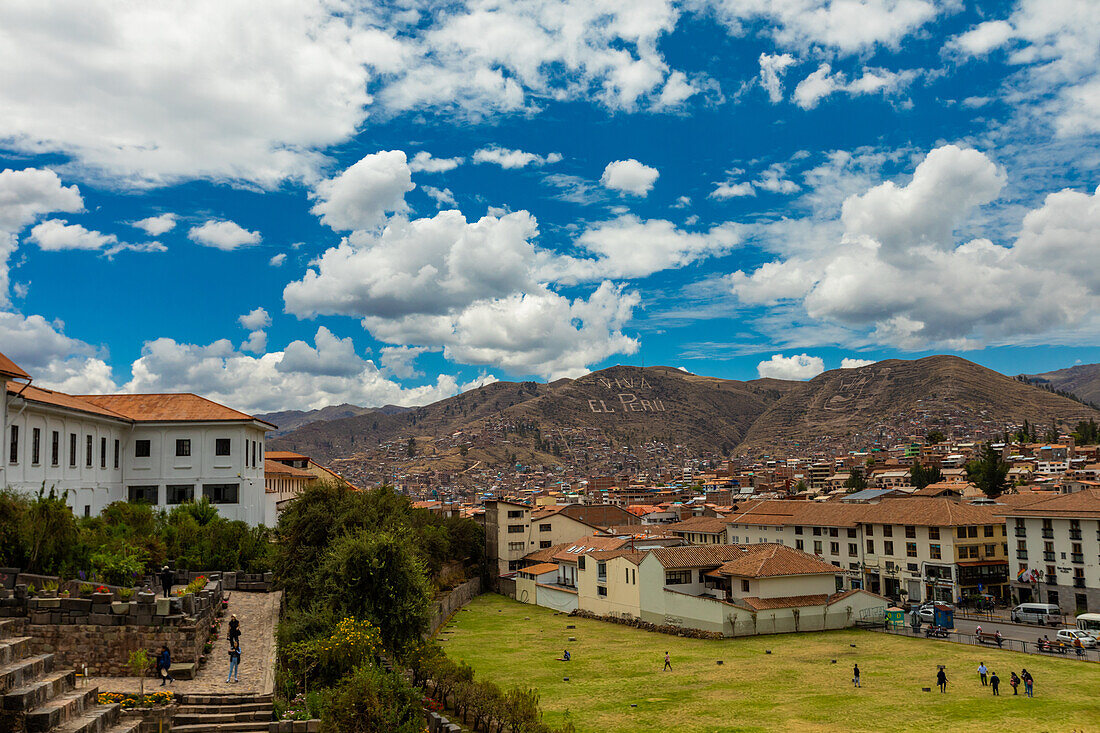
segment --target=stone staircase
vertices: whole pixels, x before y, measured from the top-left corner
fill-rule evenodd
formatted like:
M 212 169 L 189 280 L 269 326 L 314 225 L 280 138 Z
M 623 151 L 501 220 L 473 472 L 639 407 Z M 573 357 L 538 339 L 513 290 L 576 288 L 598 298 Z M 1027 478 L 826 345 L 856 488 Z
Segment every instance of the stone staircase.
M 267 732 L 273 718 L 273 695 L 247 695 L 221 694 L 215 695 L 183 694 L 176 697 L 180 705 L 173 718 L 172 733 L 256 732 Z
M 7 733 L 136 733 L 140 727 L 140 720 L 120 723 L 120 705 L 98 705 L 98 687 L 77 688 L 75 669 L 55 669 L 53 654 L 34 655 L 31 651 L 31 638 L 19 635 L 23 619 L 0 619 L 0 731 Z

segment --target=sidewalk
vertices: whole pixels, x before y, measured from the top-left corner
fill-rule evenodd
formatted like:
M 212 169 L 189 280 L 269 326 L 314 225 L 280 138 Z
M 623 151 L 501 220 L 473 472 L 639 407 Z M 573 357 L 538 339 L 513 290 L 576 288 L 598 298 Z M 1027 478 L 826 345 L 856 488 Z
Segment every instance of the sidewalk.
M 145 692 L 167 690 L 179 694 L 269 694 L 273 692 L 275 664 L 275 632 L 278 621 L 282 592 L 256 593 L 233 591 L 219 633 L 207 662 L 192 680 L 180 680 L 162 687 L 157 679 L 151 676 L 145 679 Z M 242 654 L 238 684 L 226 683 L 229 662 L 227 637 L 230 614 L 236 614 L 241 624 L 241 646 Z M 139 692 L 141 680 L 136 677 L 90 677 L 87 684 L 98 686 L 101 692 Z

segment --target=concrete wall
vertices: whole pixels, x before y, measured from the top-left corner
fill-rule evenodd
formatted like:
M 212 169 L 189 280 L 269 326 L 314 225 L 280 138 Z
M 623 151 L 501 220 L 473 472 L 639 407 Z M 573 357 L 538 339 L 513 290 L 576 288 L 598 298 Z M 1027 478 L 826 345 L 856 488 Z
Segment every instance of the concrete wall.
M 540 585 L 536 587 L 536 599 L 537 605 L 561 612 L 570 613 L 578 608 L 578 597 L 577 593 L 561 589 Z

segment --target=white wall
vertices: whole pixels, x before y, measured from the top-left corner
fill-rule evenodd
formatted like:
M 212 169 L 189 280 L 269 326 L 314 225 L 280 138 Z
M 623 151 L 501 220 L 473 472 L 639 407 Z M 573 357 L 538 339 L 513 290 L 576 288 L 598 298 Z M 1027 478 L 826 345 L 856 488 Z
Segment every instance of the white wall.
M 192 485 L 195 500 L 202 497 L 204 484 L 239 484 L 237 504 L 217 504 L 220 515 L 255 525 L 265 522 L 266 506 L 263 465 L 265 431 L 256 423 L 194 422 L 138 424 L 11 398 L 6 401 L 8 427 L 3 432 L 4 485 L 31 495 L 42 487 L 68 491 L 67 501 L 77 515 L 96 515 L 111 502 L 128 500 L 130 486 L 157 486 L 157 507 L 169 509 L 167 485 Z M 19 427 L 18 461 L 10 463 L 10 426 Z M 257 442 L 256 465 L 245 465 L 245 440 Z M 215 439 L 230 438 L 230 456 L 215 456 Z M 191 439 L 191 456 L 176 456 L 176 439 Z M 150 457 L 138 458 L 135 454 L 137 440 L 150 440 Z M 39 462 L 32 461 L 33 429 L 40 429 Z M 56 466 L 52 459 L 52 432 L 59 432 L 59 452 Z M 92 465 L 87 466 L 86 449 L 88 436 L 92 439 Z M 72 465 L 70 435 L 76 434 L 76 462 Z M 119 466 L 115 468 L 114 453 L 116 440 L 119 447 Z M 104 438 L 106 442 L 105 461 L 101 456 Z

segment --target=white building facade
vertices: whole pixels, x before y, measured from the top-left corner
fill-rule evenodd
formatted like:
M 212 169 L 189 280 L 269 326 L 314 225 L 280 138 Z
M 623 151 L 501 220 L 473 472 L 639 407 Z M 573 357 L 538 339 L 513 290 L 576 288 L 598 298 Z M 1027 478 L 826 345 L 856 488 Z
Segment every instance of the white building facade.
M 275 426 L 192 394 L 74 396 L 32 386 L 29 377 L 5 358 L 0 361 L 0 376 L 7 382 L 1 414 L 4 440 L 0 485 L 31 495 L 42 489 L 63 493 L 76 514 L 93 517 L 114 501 L 144 502 L 168 510 L 182 503 L 207 496 L 222 516 L 254 525 L 274 522 L 267 514 L 264 481 L 264 435 Z

